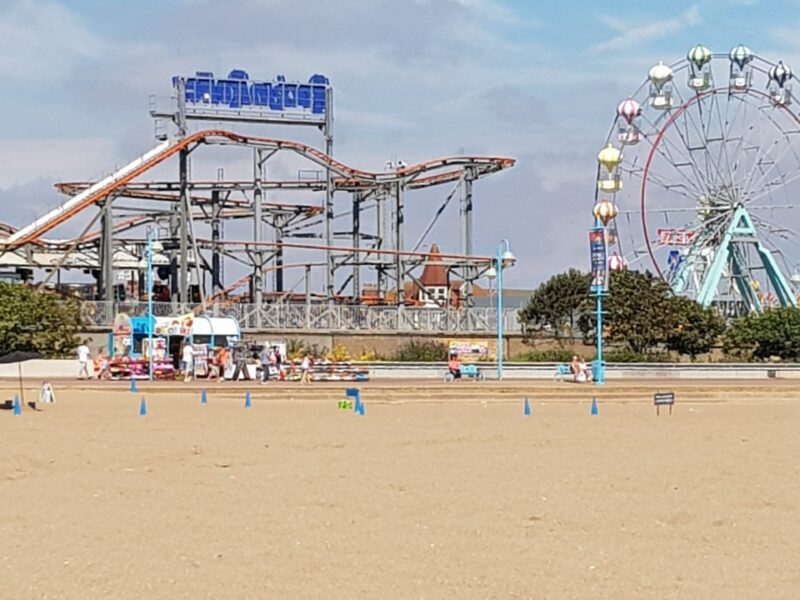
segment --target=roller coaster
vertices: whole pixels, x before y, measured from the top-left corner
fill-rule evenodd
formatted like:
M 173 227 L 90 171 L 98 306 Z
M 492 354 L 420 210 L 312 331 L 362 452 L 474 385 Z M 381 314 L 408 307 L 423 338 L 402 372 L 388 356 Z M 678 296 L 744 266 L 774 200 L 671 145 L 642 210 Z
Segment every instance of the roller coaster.
M 474 282 L 491 267 L 491 258 L 474 255 L 473 184 L 483 177 L 513 167 L 514 159 L 494 156 L 451 156 L 408 165 L 390 161 L 381 173 L 351 167 L 333 158 L 332 90 L 326 77 L 314 76 L 309 84 L 288 84 L 281 78 L 262 89 L 234 70 L 226 81 L 214 81 L 208 72 L 193 78 L 175 77 L 168 108 L 162 111 L 152 99 L 150 113 L 156 121 L 158 145 L 102 179 L 55 184 L 68 199 L 28 225 L 0 227 L 0 268 L 15 268 L 43 274 L 38 284 L 46 285 L 63 271 L 81 270 L 94 276 L 96 301 L 115 302 L 120 281 L 127 281 L 128 295 L 142 301 L 148 235 L 152 241 L 150 260 L 169 301 L 181 305 L 247 301 L 259 308 L 265 303 L 292 302 L 296 285 L 287 287 L 287 271 L 300 270 L 306 296 L 315 302 L 360 305 L 365 302 L 364 286 L 370 286 L 370 304 L 414 305 L 421 299 L 406 292 L 409 283 L 424 291 L 417 275 L 429 254 L 422 246 L 453 200 L 457 200 L 460 225 L 459 251 L 436 256 L 460 287 L 459 302 L 470 307 Z M 252 178 L 225 179 L 224 170 L 218 167 L 216 179 L 194 179 L 191 166 L 193 157 L 211 147 L 237 148 L 252 155 Z M 236 127 L 189 130 L 190 122 L 206 120 L 267 127 L 274 124 L 311 125 L 322 131 L 322 149 L 294 141 L 243 133 Z M 408 196 L 417 190 L 444 187 L 448 190 L 413 246 L 406 241 L 405 209 Z M 268 174 L 285 172 L 288 162 L 299 166 L 296 177 L 270 178 Z M 176 169 L 176 178 L 147 178 Z M 231 239 L 231 232 L 251 231 L 244 239 Z M 237 273 L 241 276 L 226 282 L 225 271 Z M 311 281 L 321 282 L 322 290 L 310 291 Z M 265 101 L 254 105 L 254 88 Z M 269 110 L 276 97 L 282 103 L 278 110 Z M 72 234 L 53 238 L 62 227 Z M 281 202 L 265 201 L 267 192 Z M 298 195 L 316 200 L 295 202 Z M 325 272 L 323 276 L 311 276 L 316 268 Z

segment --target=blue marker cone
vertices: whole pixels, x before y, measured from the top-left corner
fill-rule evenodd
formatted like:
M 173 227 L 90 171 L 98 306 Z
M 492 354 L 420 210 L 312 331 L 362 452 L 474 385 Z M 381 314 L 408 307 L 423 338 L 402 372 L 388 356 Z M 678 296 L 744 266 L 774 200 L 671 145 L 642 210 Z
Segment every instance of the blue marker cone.
M 201 398 L 200 400 L 201 404 L 207 404 L 207 393 L 205 389 L 201 390 Z
M 251 399 L 250 392 L 248 389 L 245 394 L 245 400 L 244 407 L 246 408 L 250 408 L 251 406 Z
M 13 415 L 16 416 L 20 416 L 21 412 L 20 400 L 18 395 L 15 395 L 13 405 Z
M 597 402 L 595 397 L 593 397 L 591 408 L 591 416 L 597 416 L 598 414 L 598 407 Z
M 131 378 L 130 381 L 130 392 L 133 393 L 137 392 L 137 388 L 136 381 L 134 378 Z
M 353 408 L 354 412 L 358 412 L 358 407 L 360 403 L 360 393 L 358 388 L 346 388 L 345 393 L 347 398 L 354 398 Z
M 526 416 L 530 416 L 531 414 L 531 410 L 528 398 L 526 397 L 524 400 L 523 415 Z
M 142 396 L 140 402 L 139 412 L 139 416 L 142 417 L 146 416 L 147 412 L 146 403 L 144 396 Z

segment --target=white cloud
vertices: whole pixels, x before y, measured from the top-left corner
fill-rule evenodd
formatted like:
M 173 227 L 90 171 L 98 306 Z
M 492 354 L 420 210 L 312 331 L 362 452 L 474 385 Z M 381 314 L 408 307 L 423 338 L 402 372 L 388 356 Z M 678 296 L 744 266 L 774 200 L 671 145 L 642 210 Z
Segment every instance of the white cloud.
M 103 170 L 109 171 L 113 169 L 113 140 L 107 138 L 96 137 L 76 139 L 45 139 L 7 140 L 0 144 L 0 189 L 22 184 L 42 178 L 47 178 L 53 181 L 76 180 L 99 177 Z
M 29 80 L 33 78 L 43 80 L 62 76 L 79 61 L 103 56 L 104 44 L 81 24 L 70 12 L 56 2 L 48 0 L 9 0 L 5 8 L 0 14 L 0 77 L 6 80 Z
M 609 50 L 618 50 L 633 47 L 645 42 L 650 42 L 660 39 L 689 27 L 697 25 L 703 21 L 700 14 L 699 5 L 694 5 L 679 16 L 660 20 L 636 26 L 630 25 L 619 19 L 606 17 L 600 20 L 610 28 L 620 34 L 604 42 L 595 45 L 594 49 L 598 51 Z

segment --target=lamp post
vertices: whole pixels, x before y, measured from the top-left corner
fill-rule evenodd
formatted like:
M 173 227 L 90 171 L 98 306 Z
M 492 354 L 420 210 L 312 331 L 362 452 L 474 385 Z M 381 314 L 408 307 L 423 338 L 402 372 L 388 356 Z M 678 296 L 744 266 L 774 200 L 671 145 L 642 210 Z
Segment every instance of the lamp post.
M 594 224 L 589 233 L 590 239 L 591 269 L 591 292 L 595 295 L 596 313 L 596 358 L 593 373 L 593 380 L 596 385 L 604 385 L 603 343 L 602 334 L 603 296 L 608 290 L 608 270 L 606 228 L 607 224 L 617 215 L 617 209 L 615 205 L 606 199 L 602 199 L 594 206 L 593 213 L 595 219 Z
M 512 267 L 516 262 L 516 257 L 510 250 L 508 239 L 503 239 L 498 246 L 494 267 L 496 271 L 497 283 L 496 289 L 497 303 L 497 380 L 503 380 L 503 356 L 504 352 L 503 337 L 503 269 Z
M 148 227 L 146 231 L 146 241 L 145 254 L 144 258 L 139 261 L 139 267 L 146 270 L 145 284 L 147 289 L 148 344 L 149 344 L 148 377 L 149 381 L 153 379 L 153 357 L 154 353 L 153 340 L 155 321 L 153 306 L 153 268 L 154 264 L 162 265 L 169 264 L 168 260 L 160 253 L 163 249 L 163 246 L 159 240 L 154 238 L 155 231 L 152 227 Z M 159 253 L 154 258 L 154 252 Z
M 151 382 L 153 378 L 153 357 L 154 353 L 153 342 L 153 334 L 154 324 L 153 307 L 152 290 L 153 286 L 152 275 L 152 255 L 153 249 L 152 228 L 148 226 L 147 233 L 147 284 L 148 324 L 148 378 Z

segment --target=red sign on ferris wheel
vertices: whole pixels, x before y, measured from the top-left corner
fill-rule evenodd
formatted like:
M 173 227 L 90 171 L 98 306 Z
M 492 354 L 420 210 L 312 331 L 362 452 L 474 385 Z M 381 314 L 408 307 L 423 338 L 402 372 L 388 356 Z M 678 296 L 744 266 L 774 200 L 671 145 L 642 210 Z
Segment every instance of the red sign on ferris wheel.
M 660 228 L 656 231 L 658 238 L 658 244 L 662 246 L 684 246 L 689 245 L 693 242 L 696 235 L 696 231 L 683 228 Z

